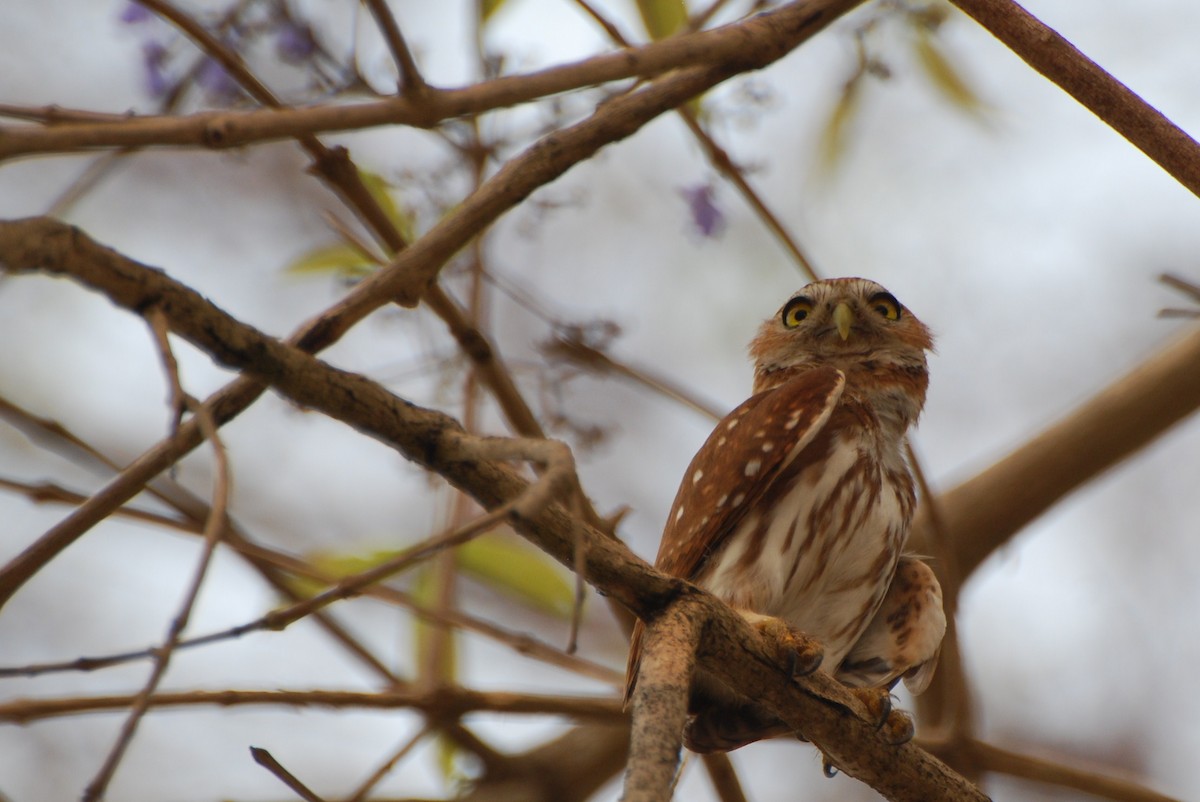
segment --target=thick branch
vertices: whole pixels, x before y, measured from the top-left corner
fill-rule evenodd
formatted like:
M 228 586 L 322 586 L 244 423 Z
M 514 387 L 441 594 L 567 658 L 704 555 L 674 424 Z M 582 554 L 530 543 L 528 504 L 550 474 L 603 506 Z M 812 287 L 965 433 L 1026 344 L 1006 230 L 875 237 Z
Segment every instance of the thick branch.
M 941 495 L 936 504 L 948 539 L 955 545 L 960 573 L 965 577 L 1004 542 L 1070 492 L 1144 446 L 1200 407 L 1200 326 L 1195 328 L 1104 390 L 1062 420 L 980 474 Z M 920 509 L 914 528 L 916 549 L 924 548 L 920 540 L 928 536 L 928 509 Z
M 1017 4 L 1008 0 L 950 0 L 958 7 L 973 18 L 1036 70 L 1059 86 L 1157 163 L 1195 195 L 1200 196 L 1200 144 L 1123 84 L 1078 50 L 1068 41 Z

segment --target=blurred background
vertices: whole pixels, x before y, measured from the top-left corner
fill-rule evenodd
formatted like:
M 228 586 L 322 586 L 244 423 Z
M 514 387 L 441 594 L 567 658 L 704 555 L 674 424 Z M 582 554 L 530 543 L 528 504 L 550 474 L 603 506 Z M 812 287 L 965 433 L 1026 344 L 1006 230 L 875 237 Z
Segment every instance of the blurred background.
M 881 282 L 937 333 L 929 402 L 913 442 L 935 492 L 975 475 L 1195 325 L 1157 315 L 1188 300 L 1157 280 L 1166 271 L 1200 283 L 1200 200 L 950 6 L 870 2 L 765 71 L 734 79 L 703 97 L 703 122 L 825 275 L 863 275 Z M 619 375 L 595 373 L 547 353 L 555 336 L 576 335 L 637 372 L 673 384 L 722 413 L 747 397 L 751 376 L 744 348 L 758 324 L 808 279 L 704 154 L 679 118 L 668 114 L 539 191 L 497 223 L 484 239 L 481 318 L 543 422 L 574 446 L 584 486 L 602 515 L 629 507 L 618 533 L 650 560 L 681 472 L 712 426 L 712 418 Z M 1038 519 L 968 579 L 957 619 L 980 737 L 1015 750 L 1128 774 L 1175 798 L 1199 798 L 1200 699 L 1188 691 L 1200 651 L 1197 506 L 1200 422 L 1191 419 Z M 339 241 L 328 215 L 349 216 L 310 174 L 298 146 L 285 142 L 226 152 L 151 149 L 98 166 L 96 153 L 0 163 L 0 216 L 9 219 L 54 212 L 102 242 L 199 290 L 227 312 L 281 337 L 338 299 L 350 281 L 313 257 Z M 257 540 L 287 553 L 340 559 L 402 548 L 443 528 L 455 513 L 450 490 L 375 441 L 269 394 L 223 430 L 234 478 L 232 515 Z M 71 283 L 41 277 L 0 277 L 0 397 L 66 428 L 122 465 L 168 434 L 167 386 L 146 324 Z M 247 746 L 264 746 L 326 798 L 341 798 L 422 725 L 408 712 L 191 707 L 149 713 L 109 791 L 113 800 L 283 799 L 289 792 L 248 758 Z M 32 580 L 0 614 L 0 665 L 13 667 L 142 649 L 161 641 L 197 561 L 197 538 L 117 517 L 91 531 Z M 0 103 L 155 113 L 199 56 L 161 21 L 138 19 L 123 2 L 20 0 L 7 4 L 0 32 Z M 428 81 L 443 88 L 580 59 L 612 47 L 604 32 L 570 0 L 508 0 L 480 27 L 475 3 L 390 3 Z M 478 135 L 503 161 L 552 128 L 585 116 L 604 95 L 596 89 L 427 132 L 398 127 L 326 136 L 386 184 L 399 213 L 419 235 L 473 186 L 459 146 Z M 1200 132 L 1200 5 L 1182 0 L 1094 3 L 1030 0 L 1026 7 L 1187 131 Z M 244 47 L 249 61 L 287 102 L 327 100 L 352 58 L 368 90 L 386 93 L 396 84 L 391 59 L 365 10 L 348 0 L 295 0 Z M 378 681 L 309 622 L 176 654 L 163 689 L 377 689 Z M 395 308 L 378 311 L 323 357 L 379 380 L 404 398 L 462 416 L 465 364 L 433 314 Z M 104 759 L 124 716 L 111 712 L 0 726 L 0 793 L 13 800 L 76 798 Z M 90 494 L 107 478 L 0 421 L 0 560 L 10 559 L 69 511 L 64 505 L 35 503 L 27 486 L 47 482 Z M 752 800 L 877 798 L 849 778 L 824 779 L 816 750 L 779 741 L 745 748 L 732 756 Z M 504 644 L 467 634 L 457 637 L 456 681 L 479 689 L 613 695 L 615 686 L 522 657 Z M 563 648 L 568 630 L 558 590 L 522 599 L 506 580 L 466 574 L 455 588 L 462 609 Z M 188 631 L 197 635 L 254 620 L 281 600 L 237 558 L 220 550 Z M 149 668 L 137 662 L 103 670 L 0 678 L 0 701 L 136 693 Z M 402 677 L 419 673 L 413 618 L 405 610 L 361 599 L 333 611 Z M 426 740 L 377 789 L 388 798 L 450 795 L 470 767 Z M 566 727 L 562 720 L 478 715 L 470 726 L 503 751 L 527 749 Z M 579 654 L 620 672 L 626 643 L 604 602 L 588 599 Z M 233 377 L 181 341 L 175 344 L 184 388 L 203 398 Z M 985 788 L 997 799 L 1090 799 L 991 774 Z M 198 74 L 177 108 L 184 111 L 248 102 Z M 200 447 L 171 476 L 207 499 L 214 469 L 210 451 Z M 633 0 L 594 3 L 632 41 L 648 38 Z M 686 769 L 678 798 L 713 799 L 708 780 L 697 766 Z M 465 299 L 474 275 L 469 254 L 447 268 L 448 288 Z M 493 405 L 483 401 L 473 414 L 481 431 L 506 431 Z M 220 17 L 229 3 L 187 3 L 207 21 Z M 90 168 L 103 170 L 85 190 L 63 197 Z M 300 58 L 289 64 L 285 34 L 300 33 Z M 716 23 L 746 12 L 747 3 L 730 2 Z

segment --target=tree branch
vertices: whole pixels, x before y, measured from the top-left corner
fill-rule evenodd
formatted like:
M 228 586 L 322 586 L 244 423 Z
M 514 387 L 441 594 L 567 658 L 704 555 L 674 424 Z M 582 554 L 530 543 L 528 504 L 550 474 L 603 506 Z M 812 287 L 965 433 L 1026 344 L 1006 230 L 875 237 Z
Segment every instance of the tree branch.
M 703 627 L 703 612 L 689 597 L 683 596 L 662 613 L 647 622 L 637 684 L 631 701 L 632 721 L 630 755 L 622 799 L 626 802 L 657 802 L 670 799 L 679 763 L 683 732 L 688 712 L 688 703 L 697 650 Z
M 950 0 L 954 5 L 973 18 L 1042 75 L 1055 83 L 1153 160 L 1194 194 L 1200 197 L 1200 144 L 1135 93 L 1074 47 L 1070 42 L 1011 0 Z
M 233 112 L 206 112 L 183 116 L 150 116 L 104 115 L 93 112 L 1 107 L 10 116 L 40 117 L 52 126 L 0 126 L 0 161 L 29 155 L 113 148 L 163 146 L 202 148 L 228 148 L 330 132 L 401 124 L 430 129 L 445 120 L 518 105 L 552 95 L 629 78 L 647 78 L 685 67 L 725 65 L 734 73 L 759 68 L 783 55 L 780 51 L 764 60 L 771 40 L 789 39 L 799 25 L 810 22 L 816 26 L 786 48 L 785 52 L 863 0 L 810 0 L 792 3 L 750 19 L 633 48 L 628 48 L 524 75 L 510 76 L 455 89 L 428 88 L 419 98 L 403 96 L 371 103 L 339 104 Z M 159 12 L 169 7 L 168 3 L 150 3 Z
M 360 692 L 325 690 L 243 690 L 156 692 L 147 698 L 148 708 L 211 706 L 236 707 L 265 705 L 340 709 L 391 710 L 408 708 L 451 719 L 475 712 L 535 715 L 551 715 L 610 722 L 622 722 L 627 719 L 617 699 L 472 691 L 468 689 L 442 687 L 431 691 L 399 690 L 376 692 Z M 20 724 L 83 713 L 127 710 L 137 697 L 129 695 L 107 696 L 46 699 L 21 699 L 0 703 L 0 722 Z
M 961 573 L 964 578 L 1008 539 L 1066 495 L 1155 439 L 1200 407 L 1200 327 L 1193 327 L 1181 337 L 1105 389 L 1057 423 L 981 473 L 939 496 L 937 505 L 948 539 L 954 544 Z M 929 511 L 922 506 L 914 523 L 914 548 L 927 549 Z

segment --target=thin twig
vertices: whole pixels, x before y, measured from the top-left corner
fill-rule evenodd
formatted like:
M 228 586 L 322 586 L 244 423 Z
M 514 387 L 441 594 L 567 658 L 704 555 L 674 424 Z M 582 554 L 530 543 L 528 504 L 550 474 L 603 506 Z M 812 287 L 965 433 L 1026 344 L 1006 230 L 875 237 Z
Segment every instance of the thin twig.
M 363 802 L 371 792 L 392 770 L 405 757 L 430 733 L 429 727 L 425 726 L 412 736 L 404 741 L 393 753 L 372 772 L 346 800 L 346 802 Z
M 251 746 L 250 751 L 255 762 L 269 771 L 294 792 L 307 802 L 324 802 L 324 800 L 313 792 L 285 768 L 265 749 Z
M 138 724 L 148 708 L 150 698 L 163 678 L 175 649 L 180 641 L 205 578 L 217 545 L 225 530 L 230 487 L 228 459 L 211 416 L 206 409 L 196 403 L 188 403 L 213 448 L 215 467 L 212 510 L 206 527 L 204 548 L 177 615 L 170 625 L 164 644 L 155 652 L 153 669 L 142 690 L 136 698 L 112 748 L 97 774 L 85 789 L 82 797 L 85 802 L 91 802 L 102 798 L 136 731 Z M 174 360 L 164 356 L 164 364 L 175 365 Z M 166 319 L 156 318 L 164 324 Z M 167 342 L 165 336 L 160 341 Z
M 428 87 L 419 70 L 391 9 L 384 0 L 363 0 L 374 18 L 395 60 L 401 78 L 400 89 L 405 96 L 420 99 L 426 92 Z
M 598 697 L 501 692 L 482 692 L 454 686 L 446 686 L 423 691 L 415 689 L 370 692 L 335 690 L 236 690 L 169 692 L 156 692 L 149 697 L 148 706 L 154 709 L 189 707 L 239 707 L 258 706 L 392 711 L 402 709 L 416 710 L 435 718 L 453 719 L 474 712 L 500 713 L 513 715 L 560 716 L 583 720 L 618 722 L 625 718 L 620 700 L 610 696 Z M 137 699 L 137 695 L 105 695 L 101 696 L 44 699 L 22 699 L 0 702 L 0 722 L 21 724 L 88 713 L 114 712 L 129 708 Z
M 812 261 L 800 246 L 798 241 L 770 208 L 750 183 L 744 172 L 702 126 L 693 109 L 685 104 L 675 109 L 704 150 L 711 165 L 735 187 L 767 227 L 786 249 L 802 272 L 811 280 L 816 281 L 819 277 Z M 627 48 L 630 44 L 613 24 L 584 0 L 575 0 L 606 32 L 615 43 Z M 716 0 L 703 15 L 690 23 L 696 28 L 702 26 L 706 17 L 718 11 L 724 0 Z
M 120 470 L 116 462 L 57 422 L 36 416 L 0 396 L 0 416 L 40 447 L 61 455 L 75 463 L 99 471 L 107 477 Z M 202 534 L 211 513 L 210 506 L 168 477 L 159 477 L 146 485 L 146 492 L 177 510 L 184 518 L 177 519 L 124 505 L 112 513 L 194 534 Z M 225 542 L 248 561 L 270 586 L 286 598 L 296 601 L 299 597 L 280 575 L 277 567 L 262 558 L 234 520 L 228 516 Z M 320 611 L 314 618 L 328 633 L 390 685 L 399 684 L 399 679 L 375 656 L 326 614 Z M 1 478 L 0 485 L 23 492 L 34 502 L 58 502 L 77 505 L 87 503 L 87 497 L 58 486 L 49 484 L 31 485 Z M 116 663 L 90 663 L 84 658 L 65 670 L 91 670 Z M 142 650 L 119 662 L 153 656 Z

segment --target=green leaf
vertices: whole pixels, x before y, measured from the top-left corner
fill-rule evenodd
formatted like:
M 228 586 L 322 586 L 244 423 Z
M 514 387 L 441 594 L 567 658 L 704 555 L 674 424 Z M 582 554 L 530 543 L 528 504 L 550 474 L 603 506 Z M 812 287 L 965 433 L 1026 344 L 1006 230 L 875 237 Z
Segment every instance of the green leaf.
M 329 273 L 354 278 L 362 277 L 376 270 L 379 265 L 372 259 L 363 254 L 359 249 L 348 244 L 343 243 L 335 245 L 319 247 L 301 256 L 286 267 L 285 272 L 300 274 L 324 274 Z
M 952 62 L 942 51 L 933 33 L 924 28 L 918 28 L 914 41 L 914 45 L 918 61 L 935 88 L 949 101 L 960 108 L 973 113 L 981 110 L 983 105 L 979 97 L 962 76 Z
M 439 733 L 436 737 L 437 751 L 437 763 L 444 779 L 451 783 L 465 779 L 456 768 L 456 760 L 460 752 L 458 745 L 443 733 Z
M 684 0 L 637 0 L 637 4 L 644 26 L 653 40 L 665 39 L 680 30 L 686 24 L 688 17 L 687 8 Z
M 565 618 L 569 616 L 573 608 L 574 587 L 565 577 L 565 571 L 542 552 L 530 546 L 522 539 L 501 533 L 493 533 L 468 542 L 458 549 L 458 561 L 462 570 L 507 596 L 531 605 L 537 609 Z

